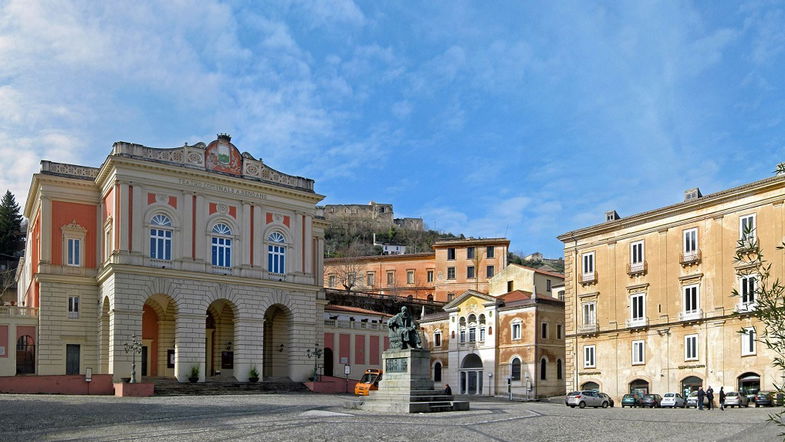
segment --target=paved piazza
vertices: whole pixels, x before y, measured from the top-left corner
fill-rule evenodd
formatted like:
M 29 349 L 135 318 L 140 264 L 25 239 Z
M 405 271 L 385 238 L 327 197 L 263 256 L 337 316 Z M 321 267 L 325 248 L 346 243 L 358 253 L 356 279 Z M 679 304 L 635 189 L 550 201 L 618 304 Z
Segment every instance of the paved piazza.
M 764 422 L 771 409 L 737 409 L 712 411 L 655 409 L 572 409 L 556 403 L 523 403 L 494 400 L 472 402 L 472 412 L 388 416 L 340 408 L 347 396 L 300 394 L 266 395 L 130 398 L 34 395 L 0 395 L 0 440 L 65 440 L 70 439 L 111 440 L 320 440 L 347 441 L 377 440 L 388 441 L 427 440 L 431 441 L 484 440 L 520 441 L 525 440 L 635 441 L 644 440 L 779 440 L 777 427 Z

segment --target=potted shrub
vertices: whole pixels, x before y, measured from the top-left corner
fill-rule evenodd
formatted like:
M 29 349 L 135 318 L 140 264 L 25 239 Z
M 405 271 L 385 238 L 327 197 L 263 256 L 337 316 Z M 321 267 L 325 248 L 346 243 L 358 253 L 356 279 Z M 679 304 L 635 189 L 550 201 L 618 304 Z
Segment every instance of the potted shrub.
M 199 368 L 197 365 L 193 365 L 190 372 L 189 378 L 188 378 L 191 383 L 196 383 L 199 379 Z
M 249 382 L 256 383 L 259 379 L 259 374 L 255 366 L 250 369 L 249 374 Z

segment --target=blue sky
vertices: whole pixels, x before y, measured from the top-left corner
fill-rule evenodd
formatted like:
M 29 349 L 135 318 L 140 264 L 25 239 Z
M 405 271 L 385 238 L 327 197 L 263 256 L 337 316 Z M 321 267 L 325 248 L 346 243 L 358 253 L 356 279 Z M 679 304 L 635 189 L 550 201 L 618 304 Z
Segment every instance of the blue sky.
M 704 194 L 770 176 L 777 162 L 785 161 L 785 3 L 781 1 L 721 2 L 619 2 L 309 1 L 44 2 L 0 0 L 0 185 L 24 201 L 31 177 L 41 159 L 98 166 L 118 139 L 163 148 L 213 139 L 218 132 L 229 132 L 237 146 L 283 172 L 312 177 L 327 203 L 392 202 L 397 216 L 423 217 L 428 227 L 477 237 L 508 236 L 514 251 L 560 256 L 562 246 L 555 235 L 602 221 L 605 210 L 615 209 L 623 216 L 681 201 L 683 189 L 699 186 Z

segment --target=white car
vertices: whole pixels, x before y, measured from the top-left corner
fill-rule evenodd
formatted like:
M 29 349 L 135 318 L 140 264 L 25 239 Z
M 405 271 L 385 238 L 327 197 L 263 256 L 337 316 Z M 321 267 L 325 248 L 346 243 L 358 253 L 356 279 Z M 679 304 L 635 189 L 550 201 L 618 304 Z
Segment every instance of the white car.
M 673 392 L 664 393 L 660 406 L 664 408 L 666 407 L 673 408 L 684 408 L 686 405 L 686 400 L 679 393 Z
M 697 391 L 692 391 L 694 392 L 691 392 L 687 399 L 686 403 L 686 407 L 692 407 L 697 408 L 698 402 L 698 395 Z M 708 404 L 708 400 L 706 396 L 704 396 L 703 399 L 703 404 L 705 408 Z

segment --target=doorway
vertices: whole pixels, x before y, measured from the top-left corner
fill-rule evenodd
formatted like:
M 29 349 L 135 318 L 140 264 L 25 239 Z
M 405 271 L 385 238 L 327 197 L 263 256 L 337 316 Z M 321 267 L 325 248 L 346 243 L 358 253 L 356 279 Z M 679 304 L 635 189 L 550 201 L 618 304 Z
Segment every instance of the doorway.
M 460 390 L 461 394 L 470 395 L 481 395 L 483 390 L 483 364 L 481 358 L 475 354 L 469 354 L 464 359 L 461 365 L 460 376 Z
M 324 357 L 323 361 L 324 373 L 325 376 L 333 376 L 333 352 L 331 348 L 325 348 L 323 357 Z
M 80 374 L 80 345 L 76 344 L 66 344 L 66 375 L 76 375 Z
M 17 340 L 16 351 L 16 374 L 35 374 L 35 347 L 33 338 L 28 335 L 24 335 Z

